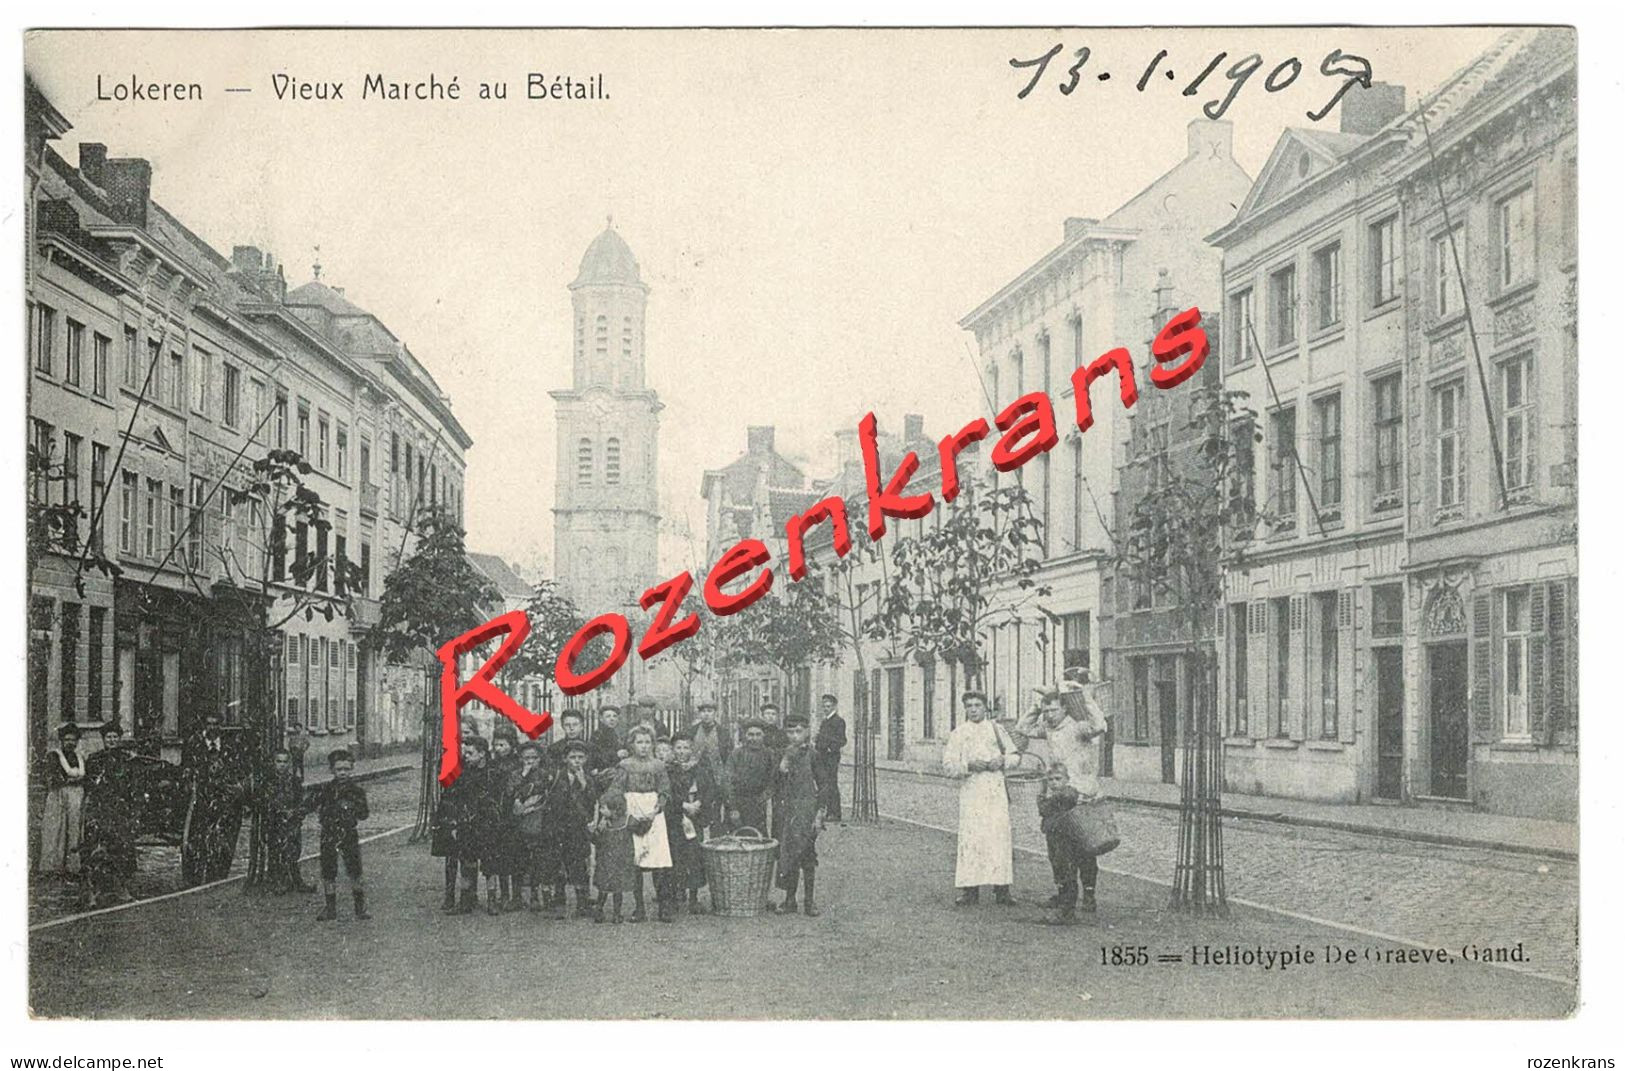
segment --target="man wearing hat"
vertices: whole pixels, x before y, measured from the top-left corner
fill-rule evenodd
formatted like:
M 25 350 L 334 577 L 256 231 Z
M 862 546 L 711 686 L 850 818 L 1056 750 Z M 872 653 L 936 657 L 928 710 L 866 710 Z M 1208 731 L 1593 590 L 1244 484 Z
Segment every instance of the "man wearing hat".
M 727 762 L 723 784 L 724 799 L 730 828 L 750 827 L 764 834 L 768 831 L 767 808 L 768 797 L 773 787 L 773 776 L 776 760 L 765 746 L 765 728 L 760 721 L 752 720 L 745 723 L 743 745 L 732 752 Z
M 222 719 L 218 713 L 210 712 L 204 715 L 199 732 L 185 745 L 183 764 L 191 780 L 192 788 L 187 821 L 187 836 L 197 862 L 187 877 L 192 884 L 218 880 L 227 876 L 236 848 L 242 821 L 242 806 L 245 781 L 237 756 L 226 744 L 222 731 Z
M 135 771 L 123 746 L 122 725 L 110 720 L 99 728 L 103 748 L 86 760 L 85 827 L 81 850 L 88 876 L 86 906 L 93 909 L 106 903 L 123 902 L 132 899 L 128 886 L 136 871 L 136 838 L 138 833 L 140 788 Z
M 848 742 L 846 722 L 838 712 L 838 700 L 835 695 L 827 693 L 820 697 L 820 720 L 816 733 L 814 747 L 814 772 L 818 781 L 821 806 L 827 818 L 840 822 L 843 817 L 838 783 L 841 754 Z

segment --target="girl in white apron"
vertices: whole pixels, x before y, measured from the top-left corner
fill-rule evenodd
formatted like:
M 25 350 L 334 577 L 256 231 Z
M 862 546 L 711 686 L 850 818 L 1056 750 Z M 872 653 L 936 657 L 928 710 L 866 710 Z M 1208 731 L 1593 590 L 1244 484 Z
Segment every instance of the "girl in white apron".
M 671 804 L 670 779 L 665 765 L 653 756 L 654 740 L 652 730 L 640 724 L 631 731 L 628 740 L 632 753 L 617 766 L 613 785 L 625 795 L 628 828 L 632 833 L 634 863 L 639 870 L 634 885 L 635 909 L 629 921 L 646 921 L 643 872 L 652 872 L 657 897 L 659 921 L 674 922 L 675 914 L 671 893 L 672 857 L 664 812 Z

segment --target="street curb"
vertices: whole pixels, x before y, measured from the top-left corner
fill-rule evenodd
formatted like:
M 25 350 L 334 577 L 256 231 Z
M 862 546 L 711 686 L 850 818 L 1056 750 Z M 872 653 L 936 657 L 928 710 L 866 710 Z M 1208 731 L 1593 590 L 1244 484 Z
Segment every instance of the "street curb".
M 1572 863 L 1578 863 L 1578 851 L 1448 834 L 1365 825 L 1353 822 L 1221 806 L 1220 815 L 1227 817 L 1307 828 L 1320 828 L 1369 836 L 1477 850 L 1486 850 L 1537 857 Z M 1181 804 L 1108 793 L 1107 798 L 1117 803 L 1178 812 Z M 878 768 L 876 773 L 939 782 L 952 780 L 945 775 L 921 771 Z

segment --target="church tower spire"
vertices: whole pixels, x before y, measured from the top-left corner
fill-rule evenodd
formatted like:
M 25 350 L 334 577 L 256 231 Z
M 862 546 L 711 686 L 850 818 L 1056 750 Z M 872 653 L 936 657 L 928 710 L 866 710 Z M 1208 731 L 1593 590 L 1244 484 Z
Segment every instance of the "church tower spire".
M 550 392 L 556 403 L 555 574 L 586 617 L 627 608 L 628 603 L 657 581 L 658 495 L 658 396 L 645 384 L 645 313 L 649 288 L 641 279 L 639 263 L 611 221 L 587 248 L 570 288 L 573 310 L 571 387 Z

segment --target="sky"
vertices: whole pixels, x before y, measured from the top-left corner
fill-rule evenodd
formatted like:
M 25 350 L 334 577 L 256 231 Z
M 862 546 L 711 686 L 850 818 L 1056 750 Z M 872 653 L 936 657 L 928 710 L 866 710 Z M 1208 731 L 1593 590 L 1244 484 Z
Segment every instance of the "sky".
M 1284 126 L 1307 126 L 1339 82 L 1318 72 L 1333 48 L 1369 58 L 1376 79 L 1406 86 L 1408 105 L 1492 44 L 1495 30 L 1245 29 L 1206 30 L 784 31 L 322 31 L 34 32 L 26 38 L 25 68 L 74 126 L 55 147 L 73 162 L 80 140 L 153 161 L 153 197 L 219 250 L 254 243 L 286 263 L 290 288 L 308 280 L 319 257 L 323 279 L 381 318 L 435 376 L 472 438 L 466 487 L 468 544 L 543 576 L 551 563 L 554 429 L 550 391 L 570 384 L 570 283 L 588 244 L 612 215 L 649 283 L 646 377 L 661 398 L 662 565 L 697 565 L 705 543 L 701 476 L 743 453 L 747 425 L 776 425 L 779 448 L 817 477 L 835 469 L 833 434 L 873 409 L 885 428 L 921 412 L 929 434 L 955 427 L 983 409 L 961 317 L 1059 243 L 1066 216 L 1104 217 L 1183 158 L 1186 124 L 1227 88 L 1226 68 L 1250 52 L 1264 60 L 1229 106 L 1237 161 L 1256 178 Z M 202 102 L 98 101 L 97 89 L 132 78 L 201 83 Z M 417 83 L 431 74 L 460 88 L 461 100 L 362 100 L 365 76 Z M 527 100 L 529 73 L 603 78 L 608 100 Z M 343 101 L 277 100 L 271 79 L 343 82 Z M 1063 50 L 1025 100 L 1016 97 L 1033 73 L 1008 61 L 1034 59 L 1059 42 Z M 1264 90 L 1265 75 L 1294 56 L 1303 72 L 1279 93 Z M 1091 50 L 1074 93 L 1058 92 L 1077 48 Z M 1179 92 L 1220 50 L 1229 54 L 1193 97 Z M 478 100 L 479 83 L 506 82 L 506 100 Z M 1167 49 L 1144 92 L 1134 85 L 1154 55 Z

